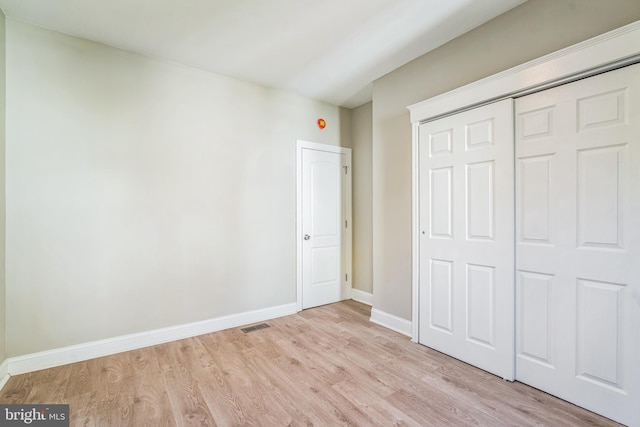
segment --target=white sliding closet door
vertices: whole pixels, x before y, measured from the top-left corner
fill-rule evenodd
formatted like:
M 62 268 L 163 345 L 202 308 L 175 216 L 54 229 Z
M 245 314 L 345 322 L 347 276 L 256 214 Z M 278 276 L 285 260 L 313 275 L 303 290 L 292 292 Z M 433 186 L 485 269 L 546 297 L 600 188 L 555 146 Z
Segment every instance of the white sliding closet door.
M 516 240 L 517 322 L 516 379 L 630 426 L 640 426 L 640 65 L 635 65 L 524 97 L 516 101 Z
M 496 103 L 419 125 L 419 263 L 419 342 L 507 379 L 514 379 L 514 234 L 513 100 L 505 100 Z

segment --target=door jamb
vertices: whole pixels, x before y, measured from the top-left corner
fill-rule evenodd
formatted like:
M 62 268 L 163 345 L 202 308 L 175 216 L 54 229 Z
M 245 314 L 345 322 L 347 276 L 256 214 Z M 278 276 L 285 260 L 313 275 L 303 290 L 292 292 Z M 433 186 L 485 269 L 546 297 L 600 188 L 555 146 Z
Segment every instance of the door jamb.
M 296 305 L 297 311 L 302 311 L 302 238 L 303 234 L 302 223 L 302 154 L 304 149 L 307 149 L 342 154 L 346 156 L 347 175 L 346 180 L 345 187 L 343 187 L 343 198 L 345 202 L 345 218 L 347 222 L 347 227 L 343 244 L 343 254 L 345 265 L 345 269 L 347 276 L 346 286 L 348 290 L 348 296 L 351 297 L 352 283 L 352 176 L 351 166 L 352 150 L 348 148 L 312 142 L 301 140 L 297 140 L 296 145 L 296 259 Z

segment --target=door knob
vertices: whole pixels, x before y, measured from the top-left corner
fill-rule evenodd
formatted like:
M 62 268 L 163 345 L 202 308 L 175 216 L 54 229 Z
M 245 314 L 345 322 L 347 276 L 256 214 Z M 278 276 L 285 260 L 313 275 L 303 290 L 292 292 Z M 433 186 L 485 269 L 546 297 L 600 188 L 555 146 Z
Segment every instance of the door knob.
M 304 240 L 308 240 L 310 239 L 310 235 L 306 234 L 304 236 Z

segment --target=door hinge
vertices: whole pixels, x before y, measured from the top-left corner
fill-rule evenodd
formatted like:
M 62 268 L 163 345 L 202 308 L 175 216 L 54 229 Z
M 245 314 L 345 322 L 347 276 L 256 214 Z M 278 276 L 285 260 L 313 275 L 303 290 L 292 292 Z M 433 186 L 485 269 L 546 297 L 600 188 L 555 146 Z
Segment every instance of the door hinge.
M 345 282 L 348 282 L 348 274 L 345 274 Z
M 345 175 L 349 174 L 348 173 L 347 170 L 348 172 L 348 166 L 343 166 L 343 167 L 345 171 Z
M 349 221 L 345 220 L 345 228 L 348 228 L 348 222 Z

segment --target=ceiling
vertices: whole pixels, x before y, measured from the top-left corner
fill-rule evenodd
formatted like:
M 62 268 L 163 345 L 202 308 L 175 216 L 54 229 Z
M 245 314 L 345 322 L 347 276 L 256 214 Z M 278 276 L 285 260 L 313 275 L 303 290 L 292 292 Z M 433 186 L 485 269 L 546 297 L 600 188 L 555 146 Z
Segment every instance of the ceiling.
M 296 93 L 352 109 L 371 100 L 372 81 L 527 0 L 94 0 L 0 0 L 0 7 L 7 17 L 120 48 L 202 69 L 262 85 Z

